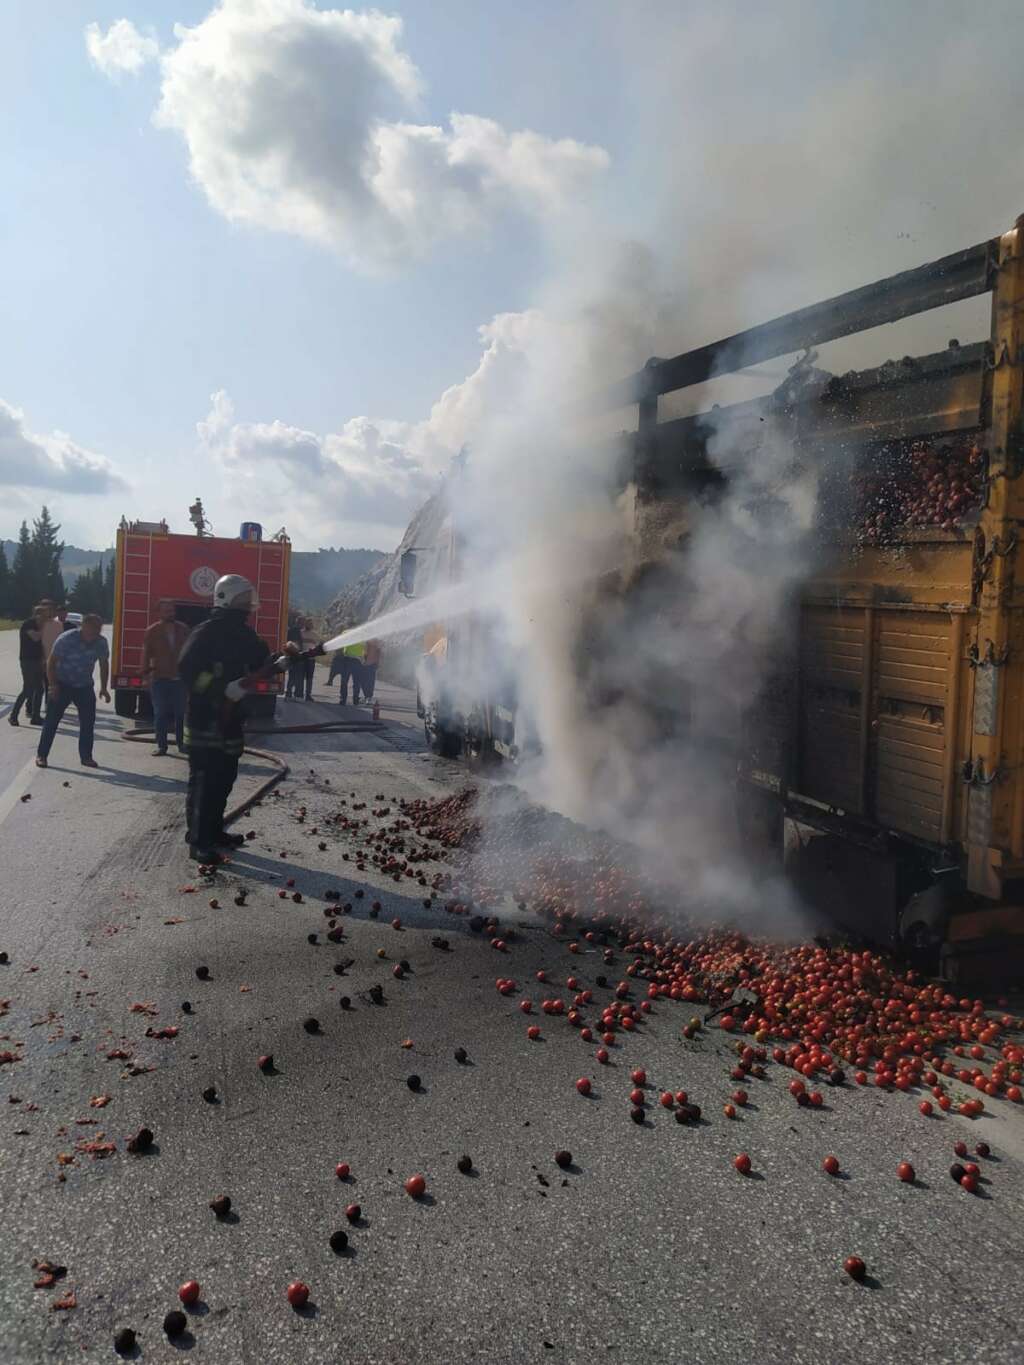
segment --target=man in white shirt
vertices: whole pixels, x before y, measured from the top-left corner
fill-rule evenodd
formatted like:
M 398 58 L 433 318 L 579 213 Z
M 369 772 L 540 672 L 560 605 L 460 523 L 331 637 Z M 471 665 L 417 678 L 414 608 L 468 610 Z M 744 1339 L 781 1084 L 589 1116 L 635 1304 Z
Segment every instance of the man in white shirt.
M 43 599 L 41 606 L 44 611 L 44 618 L 40 626 L 40 632 L 44 654 L 44 661 L 48 661 L 54 644 L 63 632 L 63 624 L 57 617 L 52 599 Z

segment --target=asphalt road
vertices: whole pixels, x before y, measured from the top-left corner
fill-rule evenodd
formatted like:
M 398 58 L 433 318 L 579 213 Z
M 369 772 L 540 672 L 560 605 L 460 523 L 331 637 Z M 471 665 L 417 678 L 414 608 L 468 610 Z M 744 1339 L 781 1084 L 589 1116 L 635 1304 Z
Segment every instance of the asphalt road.
M 913 1098 L 871 1090 L 832 1090 L 822 1111 L 796 1110 L 781 1067 L 749 1085 L 752 1104 L 732 1122 L 720 1114 L 732 1084 L 724 1034 L 681 1040 L 679 1006 L 662 1003 L 603 1068 L 565 1020 L 543 1018 L 544 1043 L 528 1043 L 518 998 L 541 999 L 536 970 L 594 985 L 601 958 L 575 956 L 529 919 L 503 958 L 415 884 L 355 871 L 351 842 L 322 823 L 340 804 L 395 797 L 443 795 L 467 780 L 458 768 L 423 754 L 409 696 L 384 688 L 386 731 L 261 738 L 292 765 L 291 777 L 240 825 L 257 836 L 210 888 L 200 885 L 181 838 L 183 761 L 125 741 L 109 707 L 101 710 L 96 773 L 79 768 L 72 725 L 58 736 L 46 773 L 33 768 L 34 731 L 8 729 L 3 714 L 16 685 L 15 635 L 0 635 L 0 946 L 11 960 L 0 968 L 1 1047 L 19 1058 L 0 1066 L 0 1361 L 112 1361 L 115 1330 L 135 1328 L 138 1360 L 233 1362 L 570 1362 L 639 1359 L 655 1362 L 1019 1362 L 1024 1356 L 1018 1299 L 1024 1271 L 1024 1114 L 1001 1102 L 979 1120 L 920 1117 Z M 653 1102 L 643 1127 L 629 1121 L 629 1070 L 644 1065 L 651 1089 L 685 1087 L 706 1113 L 700 1126 L 680 1126 Z M 947 1177 L 955 1138 L 992 1144 L 980 1198 L 967 1195 Z M 169 1342 L 160 1326 L 186 1279 L 202 1284 L 186 1335 Z M 325 888 L 353 904 L 341 945 L 325 941 Z M 320 701 L 281 708 L 284 721 L 337 717 L 318 674 Z M 124 1140 L 144 1124 L 156 1134 L 151 1154 L 130 1156 Z M 35 1289 L 34 1258 L 67 1267 L 53 1287 Z M 310 1307 L 297 1314 L 284 1296 L 294 1278 L 311 1286 Z M 870 1280 L 857 1286 L 841 1270 L 850 1253 L 867 1261 Z M 427 1177 L 428 1197 L 410 1200 L 402 1183 L 414 1171 Z M 839 1155 L 846 1178 L 833 1181 L 819 1169 L 827 1151 Z M 238 788 L 252 791 L 267 766 L 247 762 Z M 731 1166 L 736 1151 L 750 1152 L 755 1175 L 743 1179 Z M 521 988 L 507 999 L 494 991 L 495 976 L 513 975 Z M 899 1160 L 913 1161 L 920 1180 L 901 1185 L 894 1172 Z M 207 1201 L 229 1194 L 233 1215 L 216 1220 Z M 331 1252 L 329 1234 L 348 1230 L 347 1254 Z M 117 1150 L 94 1157 L 82 1144 L 110 1140 Z M 567 1173 L 552 1162 L 558 1147 L 574 1154 Z M 595 1080 L 587 1100 L 573 1086 L 584 1073 Z M 363 1220 L 349 1226 L 344 1207 L 358 1201 Z M 460 1152 L 473 1156 L 473 1174 L 455 1169 Z M 302 903 L 277 894 L 293 878 Z M 390 970 L 403 957 L 412 971 L 397 981 Z M 333 1173 L 339 1160 L 352 1166 L 348 1183 Z M 370 1003 L 372 984 L 384 985 L 384 1004 Z M 72 1289 L 76 1307 L 54 1307 Z M 172 1025 L 174 1038 L 145 1036 Z

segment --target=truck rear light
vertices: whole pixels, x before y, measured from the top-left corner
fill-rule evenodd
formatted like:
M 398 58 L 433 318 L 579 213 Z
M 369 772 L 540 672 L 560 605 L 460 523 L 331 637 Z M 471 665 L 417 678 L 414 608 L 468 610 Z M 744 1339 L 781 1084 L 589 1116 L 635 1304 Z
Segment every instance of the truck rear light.
M 131 677 L 128 682 L 128 686 L 141 688 L 143 684 L 143 681 L 141 677 Z

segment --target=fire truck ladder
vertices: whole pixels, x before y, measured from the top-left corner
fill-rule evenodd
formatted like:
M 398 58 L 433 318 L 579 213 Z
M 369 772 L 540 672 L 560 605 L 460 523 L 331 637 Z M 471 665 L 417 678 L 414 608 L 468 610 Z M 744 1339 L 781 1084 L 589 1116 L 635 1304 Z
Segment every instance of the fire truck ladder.
M 152 536 L 129 534 L 126 538 L 124 571 L 125 575 L 121 637 L 120 661 L 123 673 L 138 675 L 141 669 L 143 637 L 149 622 L 152 569 Z

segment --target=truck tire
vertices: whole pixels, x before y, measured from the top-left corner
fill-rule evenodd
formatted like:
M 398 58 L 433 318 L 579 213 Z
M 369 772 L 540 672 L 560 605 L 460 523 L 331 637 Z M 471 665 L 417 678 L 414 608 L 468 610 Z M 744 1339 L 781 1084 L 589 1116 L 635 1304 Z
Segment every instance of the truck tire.
M 257 718 L 262 720 L 267 719 L 273 720 L 276 713 L 277 693 L 270 693 L 250 696 L 246 699 L 245 708 L 245 714 L 247 719 Z
M 459 756 L 462 746 L 461 736 L 457 733 L 445 728 L 436 731 L 436 745 L 434 752 L 444 758 L 453 759 Z
M 114 688 L 114 707 L 116 715 L 123 718 L 130 719 L 135 717 L 138 705 L 139 693 L 133 689 Z
M 440 757 L 451 759 L 457 758 L 461 752 L 462 746 L 461 735 L 436 721 L 432 725 L 430 716 L 424 721 L 425 737 L 428 748 L 434 754 Z

